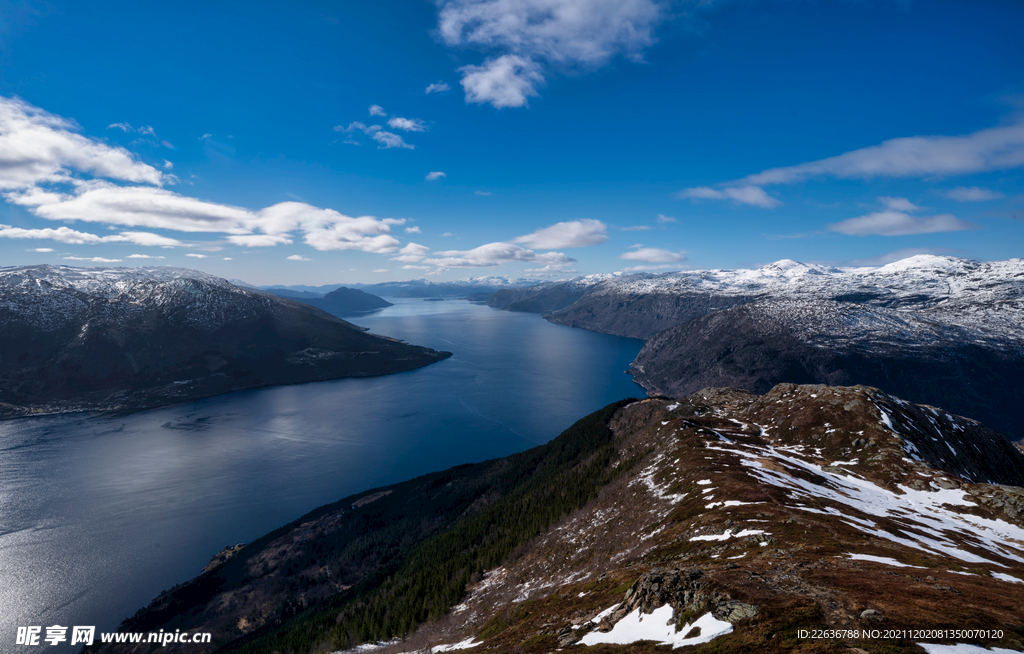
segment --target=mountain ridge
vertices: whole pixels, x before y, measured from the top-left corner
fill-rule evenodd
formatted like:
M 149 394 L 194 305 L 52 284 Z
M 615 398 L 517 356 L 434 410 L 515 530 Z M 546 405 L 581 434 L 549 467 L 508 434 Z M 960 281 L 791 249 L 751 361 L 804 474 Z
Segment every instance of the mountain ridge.
M 451 355 L 378 336 L 309 305 L 231 283 L 206 273 L 178 268 L 75 268 L 44 265 L 0 268 L 0 325 L 6 334 L 0 345 L 0 417 L 11 417 L 80 410 L 133 410 L 182 402 L 230 391 L 274 385 L 383 374 L 421 367 Z

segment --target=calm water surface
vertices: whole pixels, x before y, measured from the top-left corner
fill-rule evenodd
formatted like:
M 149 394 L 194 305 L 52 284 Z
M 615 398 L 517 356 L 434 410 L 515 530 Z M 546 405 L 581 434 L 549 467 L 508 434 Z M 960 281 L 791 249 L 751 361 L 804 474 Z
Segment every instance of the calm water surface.
M 615 400 L 646 394 L 623 372 L 642 347 L 642 342 L 549 324 L 535 314 L 511 313 L 465 302 L 392 299 L 396 306 L 352 321 L 375 332 L 455 354 L 452 358 L 422 369 L 378 378 L 345 380 L 233 393 L 180 406 L 117 417 L 78 414 L 0 422 L 0 652 L 16 651 L 15 634 L 18 625 L 93 625 L 108 632 L 161 591 L 194 576 L 225 545 L 252 540 L 318 506 L 357 492 L 459 464 L 507 455 L 550 440 L 577 419 Z

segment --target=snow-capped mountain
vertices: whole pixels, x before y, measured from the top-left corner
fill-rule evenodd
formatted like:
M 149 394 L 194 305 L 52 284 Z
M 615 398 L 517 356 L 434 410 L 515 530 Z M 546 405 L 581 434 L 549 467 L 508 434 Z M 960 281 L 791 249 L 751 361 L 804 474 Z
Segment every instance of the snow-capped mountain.
M 916 401 L 946 406 L 954 411 L 976 416 L 1013 439 L 1024 438 L 1015 408 L 1024 404 L 1024 389 L 1019 372 L 1024 364 L 1024 258 L 985 263 L 950 257 L 920 255 L 877 268 L 835 268 L 783 260 L 755 270 L 717 270 L 619 276 L 591 282 L 579 279 L 494 295 L 490 304 L 508 309 L 546 312 L 552 322 L 646 340 L 645 347 L 631 367 L 636 379 L 652 393 L 688 394 L 707 386 L 733 386 L 761 393 L 781 382 L 873 385 Z
M 448 355 L 370 334 L 323 311 L 252 288 L 244 288 L 202 272 L 177 268 L 75 268 L 45 265 L 0 268 L 0 414 L 5 417 L 66 410 L 140 408 L 181 401 L 243 388 L 353 376 L 381 374 L 427 365 Z
M 212 645 L 190 651 L 303 653 L 341 649 L 353 654 L 586 651 L 651 653 L 712 642 L 704 651 L 740 652 L 845 651 L 922 652 L 920 648 L 959 642 L 1011 651 L 1024 650 L 1024 487 L 1024 457 L 1002 438 L 978 423 L 934 407 L 915 405 L 872 388 L 782 385 L 761 396 L 731 389 L 709 389 L 685 398 L 619 402 L 579 421 L 550 443 L 504 459 L 456 468 L 358 494 L 321 508 L 250 544 L 224 550 L 199 577 L 166 592 L 120 627 L 122 631 L 190 630 L 214 633 Z M 133 651 L 112 645 L 100 651 Z M 174 643 L 166 651 L 186 651 Z

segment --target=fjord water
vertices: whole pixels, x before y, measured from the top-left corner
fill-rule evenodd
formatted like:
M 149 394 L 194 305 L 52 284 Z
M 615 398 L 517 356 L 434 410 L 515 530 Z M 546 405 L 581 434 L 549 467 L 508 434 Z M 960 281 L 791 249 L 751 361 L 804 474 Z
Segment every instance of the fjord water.
M 0 651 L 15 651 L 16 626 L 85 625 L 107 632 L 161 591 L 194 576 L 223 546 L 254 539 L 316 507 L 360 491 L 463 463 L 503 456 L 548 441 L 580 417 L 622 397 L 646 395 L 624 372 L 641 347 L 642 342 L 550 324 L 534 314 L 505 312 L 459 300 L 390 299 L 396 306 L 352 321 L 376 333 L 455 353 L 451 358 L 421 369 L 378 378 L 352 379 L 238 392 L 183 405 L 122 416 L 61 415 L 0 422 Z

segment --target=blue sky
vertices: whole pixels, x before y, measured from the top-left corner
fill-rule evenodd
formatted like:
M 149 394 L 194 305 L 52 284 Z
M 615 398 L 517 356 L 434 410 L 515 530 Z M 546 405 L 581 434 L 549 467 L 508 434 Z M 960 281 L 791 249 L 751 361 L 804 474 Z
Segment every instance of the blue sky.
M 0 2 L 0 256 L 3 264 L 176 265 L 260 284 L 364 283 L 421 277 L 438 280 L 493 275 L 557 278 L 611 271 L 753 267 L 784 258 L 841 265 L 877 265 L 916 253 L 948 254 L 985 260 L 1024 256 L 1024 48 L 1019 47 L 1024 8 L 1020 2 L 745 0 L 474 0 L 260 3 Z

